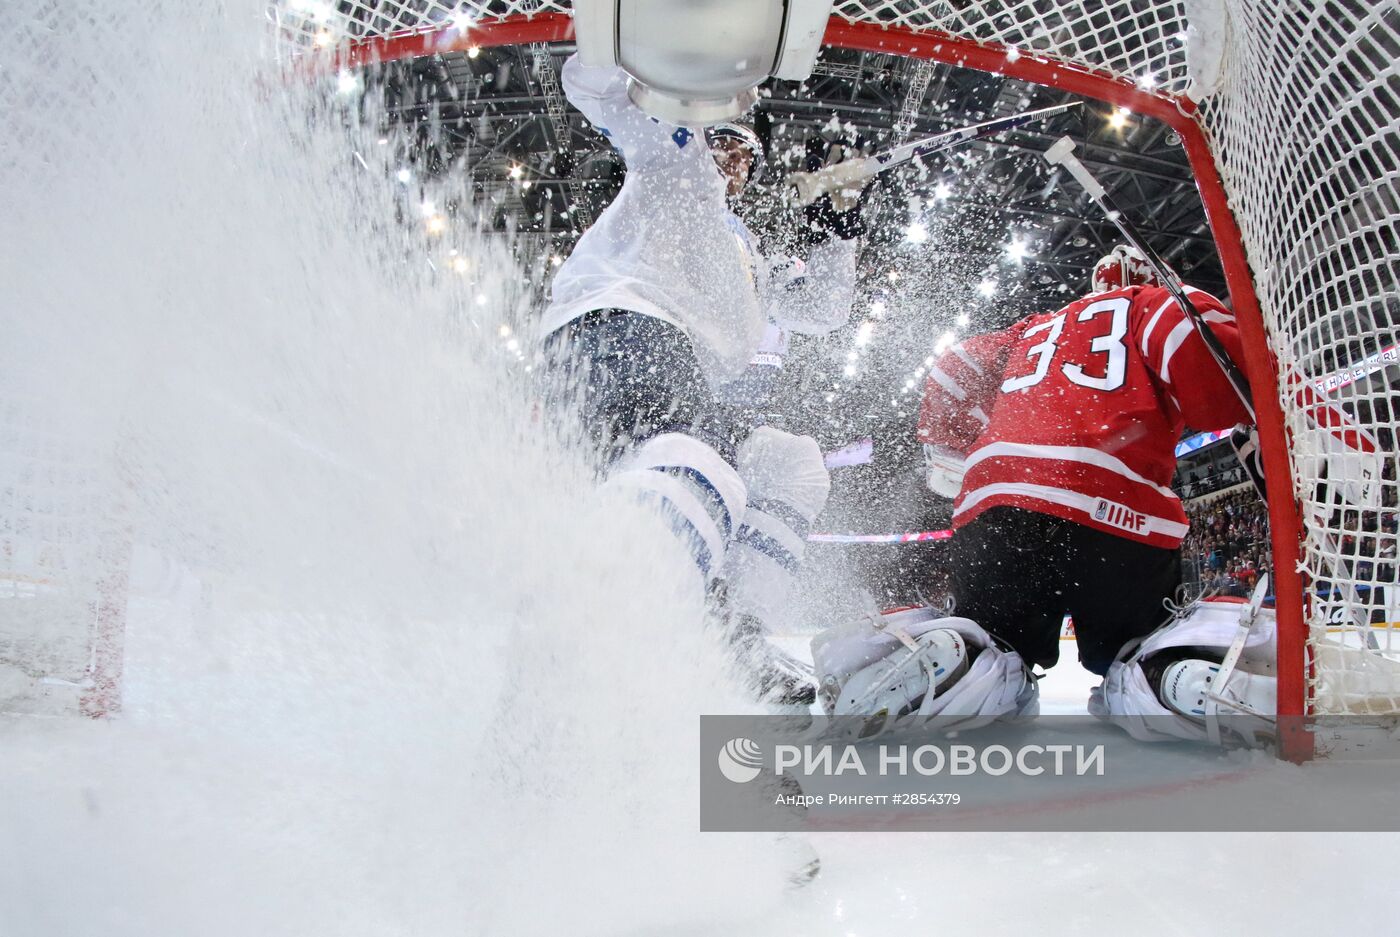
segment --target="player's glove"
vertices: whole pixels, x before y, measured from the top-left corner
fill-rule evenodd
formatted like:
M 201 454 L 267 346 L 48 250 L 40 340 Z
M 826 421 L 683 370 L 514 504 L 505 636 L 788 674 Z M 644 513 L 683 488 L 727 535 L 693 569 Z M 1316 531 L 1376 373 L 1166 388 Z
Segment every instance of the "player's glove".
M 948 447 L 927 443 L 923 445 L 926 474 L 926 482 L 929 489 L 937 495 L 948 498 L 955 498 L 960 491 L 965 470 L 965 456 Z
M 847 240 L 861 236 L 866 231 L 861 212 L 870 183 L 863 181 L 822 196 L 803 209 L 812 242 L 817 243 L 834 237 Z M 855 149 L 837 141 L 827 146 L 824 153 L 809 151 L 806 162 L 807 172 L 815 172 L 860 155 Z

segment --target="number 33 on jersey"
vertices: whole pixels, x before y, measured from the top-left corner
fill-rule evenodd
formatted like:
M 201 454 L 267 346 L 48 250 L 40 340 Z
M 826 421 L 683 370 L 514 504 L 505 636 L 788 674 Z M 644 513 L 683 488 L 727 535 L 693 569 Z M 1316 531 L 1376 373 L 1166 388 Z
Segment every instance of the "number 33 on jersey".
M 954 508 L 954 527 L 961 526 L 991 506 L 1008 505 L 1048 513 L 1154 546 L 1176 547 L 1187 530 L 1183 510 L 1169 486 L 1175 463 L 1174 448 L 1184 428 L 1218 430 L 1248 418 L 1190 320 L 1163 288 L 1137 285 L 1087 296 L 1056 312 L 1031 316 L 1003 331 L 967 339 L 941 356 L 930 370 L 920 414 L 920 440 L 966 453 L 966 474 Z M 1236 361 L 1241 345 L 1233 316 L 1214 296 L 1188 287 L 1190 298 Z

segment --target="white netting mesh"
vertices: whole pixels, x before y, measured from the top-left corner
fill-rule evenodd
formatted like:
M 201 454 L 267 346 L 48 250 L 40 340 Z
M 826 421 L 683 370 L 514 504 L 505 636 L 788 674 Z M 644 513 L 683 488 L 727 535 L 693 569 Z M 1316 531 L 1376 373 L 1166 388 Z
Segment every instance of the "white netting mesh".
M 100 480 L 111 475 L 96 463 L 103 457 L 89 442 L 66 433 L 53 423 L 51 401 L 41 406 L 17 393 L 11 369 L 2 385 L 8 389 L 0 403 L 0 712 L 105 714 L 117 705 L 115 681 L 125 600 L 120 585 L 128 549 L 115 525 L 114 494 Z
M 486 25 L 508 18 L 532 16 L 544 12 L 567 13 L 572 5 L 548 0 L 466 0 L 457 3 L 440 0 L 352 0 L 338 3 L 327 0 L 287 0 L 269 7 L 269 16 L 276 25 L 281 37 L 300 47 L 332 47 L 345 42 L 372 38 L 467 30 L 475 25 Z
M 1138 0 L 1112 0 L 1090 3 L 1030 2 L 910 2 L 906 0 L 847 0 L 835 3 L 835 15 L 848 21 L 938 31 L 1039 56 L 1067 61 L 1085 68 L 1131 78 L 1174 92 L 1187 89 L 1184 4 L 1180 2 L 1142 2 Z
M 1309 689 L 1317 712 L 1400 712 L 1400 678 L 1386 660 L 1399 652 L 1400 596 L 1396 587 L 1396 506 L 1394 384 L 1397 378 L 1397 254 L 1395 226 L 1400 213 L 1400 9 L 1393 3 L 1272 4 L 1231 2 L 1230 66 L 1224 90 L 1205 105 L 1204 118 L 1243 235 L 1272 346 L 1283 372 L 1300 375 L 1328 405 L 1340 406 L 1377 444 L 1375 457 L 1349 453 L 1318 432 L 1309 410 L 1285 392 L 1284 411 L 1292 435 L 1296 493 L 1304 505 L 1304 564 L 1313 587 L 1312 635 L 1319 663 Z

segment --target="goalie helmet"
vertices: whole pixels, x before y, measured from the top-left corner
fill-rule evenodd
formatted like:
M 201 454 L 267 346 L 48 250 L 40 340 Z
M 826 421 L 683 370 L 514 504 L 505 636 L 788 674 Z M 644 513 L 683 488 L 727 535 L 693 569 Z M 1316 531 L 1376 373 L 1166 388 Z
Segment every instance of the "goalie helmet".
M 1091 279 L 1092 292 L 1098 293 L 1135 285 L 1161 285 L 1161 280 L 1143 255 L 1137 249 L 1127 245 L 1118 245 L 1096 262 Z

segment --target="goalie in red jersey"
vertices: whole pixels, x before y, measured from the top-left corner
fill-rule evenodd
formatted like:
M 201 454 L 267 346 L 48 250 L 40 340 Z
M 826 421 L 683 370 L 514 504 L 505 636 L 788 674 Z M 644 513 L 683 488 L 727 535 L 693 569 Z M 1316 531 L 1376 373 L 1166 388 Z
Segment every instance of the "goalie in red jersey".
M 1190 319 L 1135 250 L 1119 246 L 1095 267 L 1092 293 L 1055 312 L 1035 314 L 1000 332 L 969 338 L 941 356 L 930 370 L 920 414 L 919 439 L 925 444 L 931 488 L 954 498 L 952 561 L 955 614 L 971 619 L 1012 647 L 1028 663 L 1048 668 L 1058 660 L 1060 625 L 1066 613 L 1074 619 L 1081 663 L 1102 676 L 1126 642 L 1144 636 L 1168 618 L 1163 601 L 1174 596 L 1181 579 L 1179 548 L 1188 526 L 1180 501 L 1169 487 L 1175 466 L 1174 448 L 1185 427 L 1216 430 L 1250 418 Z M 1239 360 L 1240 342 L 1233 314 L 1206 292 L 1188 288 L 1189 297 L 1231 356 Z
M 951 566 L 954 609 L 914 608 L 831 628 L 812 639 L 822 709 L 831 716 L 861 716 L 860 737 L 933 725 L 940 733 L 1032 718 L 1040 710 L 1033 665 L 1049 668 L 1058 661 L 1063 616 L 1073 616 L 1081 664 L 1104 679 L 1089 697 L 1089 713 L 1114 720 L 1137 739 L 1249 744 L 1272 735 L 1276 701 L 1273 611 L 1262 607 L 1262 592 L 1246 607 L 1207 600 L 1174 612 L 1167 607 L 1181 580 L 1179 548 L 1188 526 L 1180 501 L 1169 486 L 1175 467 L 1175 446 L 1185 428 L 1218 429 L 1247 421 L 1250 415 L 1192 320 L 1138 252 L 1120 246 L 1097 264 L 1092 293 L 1055 312 L 1032 315 L 1003 331 L 970 338 L 940 356 L 930 370 L 918 423 L 933 490 L 955 499 Z M 1234 317 L 1214 296 L 1186 287 L 1191 303 L 1231 358 L 1242 350 Z M 1235 714 L 1225 727 L 1214 716 Z

